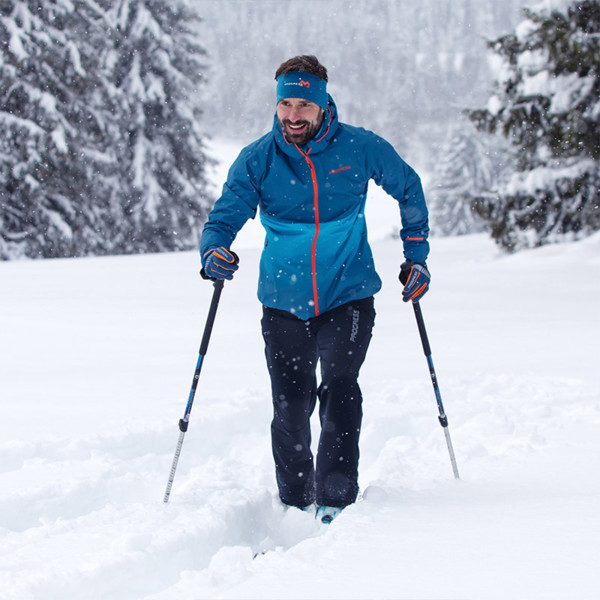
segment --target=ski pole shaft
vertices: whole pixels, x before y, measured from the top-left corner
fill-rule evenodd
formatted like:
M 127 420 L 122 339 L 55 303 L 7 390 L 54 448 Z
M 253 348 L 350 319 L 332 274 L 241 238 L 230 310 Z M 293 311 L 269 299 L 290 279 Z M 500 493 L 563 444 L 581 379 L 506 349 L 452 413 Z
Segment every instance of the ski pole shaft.
M 448 427 L 448 420 L 443 405 L 436 374 L 431 354 L 431 350 L 422 314 L 421 308 L 418 302 L 413 302 L 413 307 L 423 348 L 427 361 L 437 403 L 439 414 L 439 421 L 443 429 L 450 457 L 452 467 L 455 478 L 459 480 L 459 475 L 456 461 Z
M 215 280 L 213 294 L 205 327 L 201 342 L 192 384 L 183 418 L 179 422 L 179 428 L 180 432 L 173 460 L 163 501 L 164 503 L 168 503 L 185 435 L 187 431 L 190 416 L 203 363 L 208 347 L 219 302 L 224 283 L 224 280 Z

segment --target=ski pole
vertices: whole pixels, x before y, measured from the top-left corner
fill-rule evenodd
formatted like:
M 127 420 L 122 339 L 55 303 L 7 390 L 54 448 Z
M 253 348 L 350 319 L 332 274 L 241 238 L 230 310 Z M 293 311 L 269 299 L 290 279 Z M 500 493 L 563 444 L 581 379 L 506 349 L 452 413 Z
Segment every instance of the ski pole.
M 214 290 L 204 331 L 200 346 L 198 358 L 191 388 L 188 400 L 183 418 L 179 422 L 179 428 L 180 432 L 171 468 L 163 502 L 168 503 L 174 478 L 178 463 L 193 404 L 197 386 L 203 362 L 208 346 L 224 281 L 223 279 L 214 281 Z
M 423 348 L 428 364 L 439 412 L 439 421 L 444 431 L 446 441 L 455 478 L 459 480 L 459 475 L 453 448 L 448 428 L 448 420 L 445 413 L 434 367 L 430 347 L 420 306 L 418 302 L 413 302 L 413 307 L 422 343 Z

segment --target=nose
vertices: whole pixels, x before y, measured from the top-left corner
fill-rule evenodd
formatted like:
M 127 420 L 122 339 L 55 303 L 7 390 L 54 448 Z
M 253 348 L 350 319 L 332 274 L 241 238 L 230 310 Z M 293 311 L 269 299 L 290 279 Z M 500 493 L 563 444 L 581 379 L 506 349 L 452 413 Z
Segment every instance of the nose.
M 291 107 L 290 110 L 289 115 L 289 119 L 293 124 L 297 121 L 302 120 L 302 116 L 300 111 L 299 109 L 295 107 Z

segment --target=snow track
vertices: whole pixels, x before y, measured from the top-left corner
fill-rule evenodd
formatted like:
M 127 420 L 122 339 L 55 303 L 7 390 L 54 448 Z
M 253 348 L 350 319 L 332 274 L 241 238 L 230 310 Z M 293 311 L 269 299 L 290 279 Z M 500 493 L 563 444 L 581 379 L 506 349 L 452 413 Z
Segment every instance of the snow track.
M 182 573 L 207 570 L 212 561 L 229 561 L 232 556 L 248 564 L 255 554 L 268 550 L 284 550 L 320 532 L 313 516 L 294 510 L 285 510 L 273 494 L 272 482 L 259 484 L 271 475 L 270 457 L 264 454 L 265 436 L 248 428 L 248 412 L 259 400 L 247 395 L 238 412 L 230 407 L 220 419 L 218 406 L 206 420 L 199 414 L 187 437 L 171 501 L 167 506 L 161 501 L 178 432 L 176 424 L 125 430 L 120 435 L 94 436 L 88 439 L 61 439 L 31 444 L 13 443 L 0 446 L 2 461 L 0 504 L 2 569 L 0 584 L 3 599 L 54 598 L 68 599 L 120 597 L 141 598 L 177 583 Z M 265 471 L 256 483 L 256 472 Z
M 525 520 L 530 531 L 541 533 L 545 523 L 532 515 L 539 510 L 547 511 L 555 529 L 565 535 L 573 525 L 556 502 L 590 513 L 585 504 L 572 504 L 582 473 L 564 474 L 582 449 L 576 435 L 600 424 L 599 399 L 574 381 L 483 376 L 470 380 L 444 382 L 461 400 L 452 404 L 456 418 L 450 424 L 464 481 L 452 483 L 450 466 L 427 380 L 401 385 L 392 381 L 378 390 L 365 388 L 367 398 L 363 444 L 363 498 L 328 529 L 318 524 L 310 514 L 284 509 L 275 497 L 261 394 L 248 394 L 224 410 L 219 405 L 205 406 L 188 433 L 170 504 L 160 502 L 178 432 L 176 426 L 146 424 L 117 434 L 31 443 L 3 443 L 0 499 L 2 572 L 0 584 L 5 600 L 136 598 L 157 600 L 176 597 L 177 591 L 199 589 L 199 598 L 224 593 L 258 577 L 273 561 L 269 553 L 252 561 L 253 555 L 269 549 L 281 558 L 288 550 L 305 546 L 311 539 L 329 535 L 330 545 L 344 545 L 335 532 L 343 529 L 350 545 L 362 534 L 381 536 L 381 531 L 401 525 L 403 535 L 413 546 L 423 533 L 435 539 L 434 525 L 443 531 L 450 527 L 439 518 L 444 513 L 462 528 L 459 537 L 477 545 L 475 530 L 490 531 L 486 515 L 496 515 L 514 536 Z M 547 456 L 562 475 L 556 479 Z M 424 520 L 416 530 L 411 518 Z M 526 466 L 536 464 L 533 478 Z

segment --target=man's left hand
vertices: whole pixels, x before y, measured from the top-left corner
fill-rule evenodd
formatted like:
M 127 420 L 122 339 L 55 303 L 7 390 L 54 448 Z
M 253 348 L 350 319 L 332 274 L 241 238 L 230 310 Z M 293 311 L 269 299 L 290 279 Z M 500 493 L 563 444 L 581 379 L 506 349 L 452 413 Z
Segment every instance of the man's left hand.
M 401 266 L 399 278 L 404 287 L 402 294 L 403 302 L 411 301 L 417 303 L 428 290 L 431 278 L 430 273 L 424 265 L 407 260 Z

